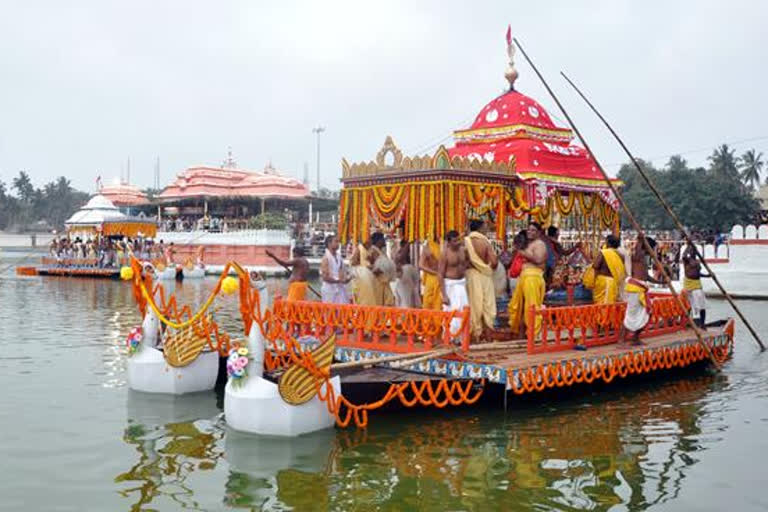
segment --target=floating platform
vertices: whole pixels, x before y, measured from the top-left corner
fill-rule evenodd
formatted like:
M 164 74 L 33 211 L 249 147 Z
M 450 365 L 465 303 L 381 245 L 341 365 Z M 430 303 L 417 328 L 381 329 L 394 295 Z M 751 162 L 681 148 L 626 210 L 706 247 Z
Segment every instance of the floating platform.
M 672 333 L 646 338 L 640 346 L 615 343 L 592 347 L 586 350 L 567 350 L 529 354 L 522 339 L 518 347 L 503 347 L 510 342 L 499 342 L 500 349 L 486 348 L 476 351 L 471 350 L 449 358 L 430 358 L 411 365 L 402 365 L 397 362 L 376 363 L 370 368 L 332 371 L 332 375 L 340 375 L 344 394 L 359 385 L 386 384 L 437 379 L 462 380 L 481 380 L 486 383 L 500 385 L 518 394 L 602 380 L 606 383 L 632 375 L 685 367 L 709 359 L 708 353 L 700 344 L 694 331 L 687 329 Z M 702 337 L 717 359 L 724 360 L 731 352 L 734 323 L 730 318 L 724 325 L 704 331 Z M 335 359 L 340 362 L 364 361 L 397 356 L 399 352 L 342 347 L 336 347 Z M 303 347 L 310 350 L 318 345 L 317 341 L 299 340 Z

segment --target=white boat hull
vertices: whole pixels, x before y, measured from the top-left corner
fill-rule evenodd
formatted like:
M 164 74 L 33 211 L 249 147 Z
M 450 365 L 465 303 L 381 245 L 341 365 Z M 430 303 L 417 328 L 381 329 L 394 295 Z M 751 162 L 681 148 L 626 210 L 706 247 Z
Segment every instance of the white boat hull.
M 269 436 L 292 437 L 334 427 L 335 417 L 328 412 L 326 403 L 320 400 L 316 395 L 306 403 L 296 406 L 286 403 L 279 394 L 277 385 L 257 375 L 251 375 L 241 386 L 234 386 L 231 380 L 226 384 L 224 403 L 225 419 L 228 426 L 237 431 Z M 341 392 L 340 380 L 338 376 L 331 379 L 330 383 L 338 397 Z
M 184 279 L 199 279 L 205 277 L 205 267 L 196 266 L 191 269 L 184 267 L 182 271 Z
M 177 272 L 175 267 L 166 267 L 164 270 L 156 272 L 156 278 L 159 280 L 172 280 L 176 278 L 176 274 Z
M 162 393 L 178 395 L 210 390 L 214 388 L 216 382 L 219 366 L 219 352 L 202 352 L 195 361 L 185 367 L 177 368 L 167 364 L 161 351 L 144 345 L 137 353 L 130 357 L 127 364 L 128 374 L 128 383 L 131 390 L 152 393 Z

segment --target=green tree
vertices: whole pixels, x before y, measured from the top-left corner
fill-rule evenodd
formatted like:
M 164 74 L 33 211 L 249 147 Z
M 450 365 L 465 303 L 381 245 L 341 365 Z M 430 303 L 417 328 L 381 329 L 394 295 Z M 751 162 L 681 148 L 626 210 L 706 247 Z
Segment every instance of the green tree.
M 713 173 L 729 176 L 738 176 L 738 162 L 735 155 L 735 151 L 726 144 L 723 144 L 716 148 L 708 159 L 710 163 L 710 168 Z
M 757 153 L 754 149 L 750 149 L 743 154 L 740 158 L 740 164 L 741 178 L 745 184 L 751 188 L 755 188 L 759 185 L 761 172 L 764 166 L 764 161 L 762 160 L 763 152 Z
M 693 229 L 711 229 L 720 231 L 729 229 L 734 224 L 753 220 L 759 210 L 757 202 L 752 195 L 752 190 L 747 188 L 741 180 L 739 174 L 715 169 L 733 153 L 722 146 L 715 152 L 719 154 L 718 159 L 711 159 L 712 167 L 708 170 L 701 168 L 691 169 L 685 160 L 679 156 L 672 156 L 665 167 L 660 170 L 643 161 L 639 162 L 645 173 L 656 186 L 686 227 Z M 624 180 L 623 197 L 643 227 L 647 229 L 672 229 L 676 227 L 638 173 L 634 165 L 626 164 L 619 170 L 619 178 Z M 626 218 L 623 225 L 627 225 Z
M 19 176 L 13 179 L 13 187 L 21 201 L 27 203 L 31 203 L 34 197 L 35 190 L 28 174 L 23 171 L 19 171 Z

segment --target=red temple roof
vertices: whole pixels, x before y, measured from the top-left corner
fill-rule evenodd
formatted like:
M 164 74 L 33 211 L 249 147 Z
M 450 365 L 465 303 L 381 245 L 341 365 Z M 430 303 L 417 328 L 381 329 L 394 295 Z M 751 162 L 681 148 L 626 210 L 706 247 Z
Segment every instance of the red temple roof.
M 105 197 L 113 204 L 118 207 L 142 205 L 148 203 L 148 198 L 139 188 L 133 185 L 118 182 L 113 184 L 100 187 L 99 194 Z
M 524 94 L 511 90 L 488 103 L 479 113 L 471 127 L 453 132 L 456 145 L 448 150 L 451 156 L 455 155 L 497 162 L 508 162 L 514 159 L 517 173 L 524 179 L 533 179 L 546 182 L 569 183 L 574 185 L 597 186 L 605 185 L 604 180 L 594 161 L 584 148 L 572 143 L 573 133 L 570 129 L 558 127 L 539 103 Z
M 281 174 L 269 163 L 262 171 L 255 172 L 243 169 L 236 168 L 233 163 L 225 167 L 217 167 L 201 166 L 191 167 L 178 174 L 176 179 L 157 197 L 162 200 L 180 199 L 198 197 L 247 197 L 270 198 L 307 198 L 310 193 L 308 186 L 293 178 L 287 177 Z

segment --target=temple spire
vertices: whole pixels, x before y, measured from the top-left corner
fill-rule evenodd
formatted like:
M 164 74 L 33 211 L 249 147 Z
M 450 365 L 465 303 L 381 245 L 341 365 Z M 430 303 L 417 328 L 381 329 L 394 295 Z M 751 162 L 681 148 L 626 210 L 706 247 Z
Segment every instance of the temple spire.
M 233 158 L 231 146 L 228 146 L 227 159 L 223 162 L 221 167 L 225 169 L 236 169 L 237 165 Z
M 511 25 L 509 25 L 506 33 L 507 51 L 509 61 L 504 75 L 509 83 L 509 89 L 514 91 L 514 83 L 519 76 L 517 71 L 514 66 L 514 61 L 515 47 L 512 40 Z

